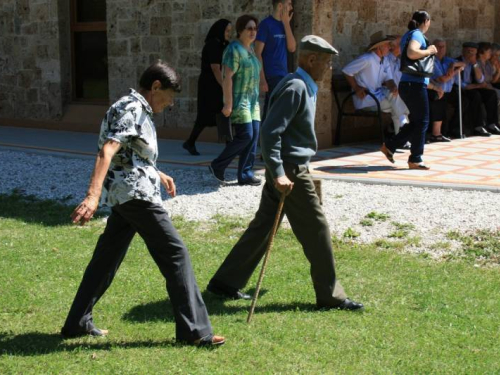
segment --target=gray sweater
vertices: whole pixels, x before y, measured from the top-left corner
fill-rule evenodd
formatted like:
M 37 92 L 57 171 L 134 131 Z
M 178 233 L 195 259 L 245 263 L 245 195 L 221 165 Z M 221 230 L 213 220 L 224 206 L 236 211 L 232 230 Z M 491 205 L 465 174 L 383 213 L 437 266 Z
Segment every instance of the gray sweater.
M 314 129 L 314 124 L 316 105 L 314 95 L 300 75 L 296 72 L 285 77 L 274 90 L 270 98 L 266 118 L 262 125 L 261 136 L 261 150 L 266 167 L 275 179 L 284 175 L 283 161 L 301 165 L 308 164 L 311 158 L 317 152 L 317 141 Z

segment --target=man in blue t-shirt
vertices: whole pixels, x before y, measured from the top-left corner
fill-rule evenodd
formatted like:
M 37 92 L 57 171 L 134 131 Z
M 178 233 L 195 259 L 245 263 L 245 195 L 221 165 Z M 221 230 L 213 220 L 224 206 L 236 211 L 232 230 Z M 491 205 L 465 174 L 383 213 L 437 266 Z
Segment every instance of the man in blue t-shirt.
M 255 51 L 257 56 L 263 65 L 260 81 L 260 87 L 261 91 L 266 93 L 265 103 L 263 112 L 262 121 L 264 120 L 265 115 L 270 95 L 273 90 L 282 78 L 288 73 L 287 60 L 287 52 L 295 53 L 296 47 L 296 42 L 291 29 L 290 22 L 293 15 L 292 0 L 272 0 L 273 10 L 273 14 L 265 18 L 260 24 L 255 43 Z

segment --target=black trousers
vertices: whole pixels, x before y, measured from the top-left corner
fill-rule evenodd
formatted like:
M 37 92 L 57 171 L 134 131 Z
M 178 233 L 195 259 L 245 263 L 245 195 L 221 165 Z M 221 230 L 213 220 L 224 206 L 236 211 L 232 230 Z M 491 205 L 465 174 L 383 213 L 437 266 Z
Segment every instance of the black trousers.
M 481 105 L 482 105 L 481 95 L 473 90 L 462 90 L 462 109 L 463 133 L 467 135 L 472 135 L 475 127 L 484 126 L 484 123 Z M 454 86 L 452 91 L 448 94 L 447 101 L 454 109 L 454 114 L 448 126 L 448 133 L 453 136 L 459 136 L 459 122 L 460 118 L 458 105 L 459 101 L 458 90 L 457 86 Z
M 489 125 L 491 124 L 498 125 L 498 97 L 495 90 L 487 89 L 476 89 L 472 90 L 467 90 L 470 91 L 477 92 L 479 95 L 484 106 L 486 110 L 486 124 Z
M 317 302 L 323 306 L 336 306 L 342 303 L 346 298 L 345 292 L 336 277 L 330 230 L 316 193 L 313 181 L 307 166 L 285 163 L 285 170 L 288 177 L 294 184 L 293 190 L 285 199 L 284 209 L 293 231 L 301 245 L 310 265 L 310 272 L 316 296 Z M 269 237 L 271 233 L 280 199 L 280 193 L 275 189 L 271 175 L 266 169 L 266 181 L 263 190 L 259 208 L 248 228 L 231 251 L 213 277 L 211 282 L 217 285 L 223 285 L 229 289 L 240 289 L 244 287 L 265 253 Z
M 486 112 L 486 124 L 498 124 L 498 117 L 497 96 L 495 90 L 483 89 L 473 89 L 469 90 L 462 90 L 462 106 L 464 133 L 468 135 L 472 134 L 475 127 L 481 127 L 485 125 L 485 122 L 483 116 L 482 105 L 484 105 Z M 450 124 L 450 132 L 458 134 L 459 130 L 458 99 L 458 91 L 455 86 L 449 96 L 449 103 L 455 107 L 455 115 Z
M 136 232 L 143 238 L 150 253 L 166 280 L 167 291 L 174 311 L 176 326 L 176 339 L 184 341 L 192 341 L 213 333 L 206 308 L 195 279 L 187 249 L 163 207 L 146 201 L 134 200 L 113 207 L 112 211 L 103 234 L 99 237 L 92 259 L 88 265 L 66 320 L 63 330 L 67 332 L 74 332 L 85 328 L 92 324 L 92 311 L 94 306 L 109 287 L 121 263 Z

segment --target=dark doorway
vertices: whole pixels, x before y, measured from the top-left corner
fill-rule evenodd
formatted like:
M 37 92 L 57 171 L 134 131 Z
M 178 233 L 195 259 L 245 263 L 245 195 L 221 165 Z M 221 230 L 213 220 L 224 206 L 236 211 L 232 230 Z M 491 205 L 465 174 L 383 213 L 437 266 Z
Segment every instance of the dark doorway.
M 102 103 L 107 102 L 109 97 L 108 82 L 107 44 L 106 27 L 106 0 L 71 0 L 71 20 L 72 54 L 73 100 L 73 101 Z

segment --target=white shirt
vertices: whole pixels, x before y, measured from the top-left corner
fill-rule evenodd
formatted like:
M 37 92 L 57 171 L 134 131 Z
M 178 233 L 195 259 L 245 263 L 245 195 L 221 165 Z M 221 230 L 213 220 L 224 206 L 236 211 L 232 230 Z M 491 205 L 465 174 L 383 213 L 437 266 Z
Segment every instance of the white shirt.
M 391 68 L 392 76 L 393 74 L 393 79 L 397 87 L 399 84 L 402 74 L 400 70 L 400 57 L 396 57 L 393 53 L 390 53 L 386 58 Z
M 367 52 L 346 65 L 342 71 L 345 74 L 354 78 L 359 86 L 364 87 L 381 100 L 386 96 L 382 94 L 382 84 L 385 82 L 393 79 L 393 77 L 390 65 L 387 59 L 381 59 L 375 52 Z M 360 109 L 375 106 L 375 102 L 371 97 L 367 96 L 362 100 L 356 94 L 353 98 L 354 105 L 356 109 Z

